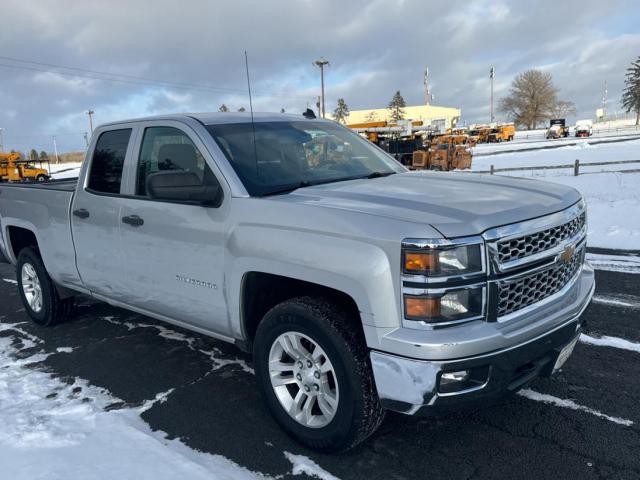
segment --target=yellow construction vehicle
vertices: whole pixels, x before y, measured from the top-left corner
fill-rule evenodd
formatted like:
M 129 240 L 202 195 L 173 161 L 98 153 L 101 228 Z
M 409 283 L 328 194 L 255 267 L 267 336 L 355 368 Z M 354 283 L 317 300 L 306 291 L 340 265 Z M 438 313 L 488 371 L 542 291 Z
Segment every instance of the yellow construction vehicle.
M 492 127 L 488 126 L 480 125 L 473 128 L 469 130 L 469 135 L 471 143 L 475 144 L 480 143 L 486 143 L 489 141 L 489 137 L 492 132 Z
M 48 168 L 48 161 L 32 160 L 21 160 L 20 154 L 16 153 L 0 153 L 0 182 L 44 182 L 50 179 L 49 168 L 43 169 L 43 163 L 46 163 Z M 37 168 L 36 163 L 39 164 Z
M 491 129 L 491 130 L 487 137 L 487 142 L 494 143 L 499 143 L 503 141 L 512 141 L 515 135 L 515 125 L 511 123 L 512 124 L 500 124 Z
M 422 170 L 426 169 L 446 171 L 458 169 L 468 169 L 471 167 L 472 157 L 469 147 L 471 146 L 468 135 L 437 135 L 431 138 L 429 147 L 425 150 L 417 150 L 413 152 L 412 161 L 409 169 L 416 170 Z

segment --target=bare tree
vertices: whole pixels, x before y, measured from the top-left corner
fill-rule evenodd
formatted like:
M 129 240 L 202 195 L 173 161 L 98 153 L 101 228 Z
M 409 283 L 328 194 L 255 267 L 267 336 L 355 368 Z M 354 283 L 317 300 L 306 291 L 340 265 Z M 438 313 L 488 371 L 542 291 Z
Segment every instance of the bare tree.
M 512 82 L 508 96 L 501 99 L 499 108 L 516 124 L 524 126 L 528 129 L 533 129 L 545 120 L 558 117 L 557 112 L 565 115 L 575 113 L 575 107 L 572 102 L 558 100 L 558 90 L 553 84 L 551 73 L 535 70 L 529 70 L 517 75 Z
M 551 113 L 554 118 L 565 118 L 576 114 L 576 108 L 574 102 L 561 100 L 556 102 L 556 104 Z
M 368 113 L 365 118 L 366 121 L 371 122 L 377 121 L 378 117 L 375 111 L 372 111 Z
M 627 70 L 625 82 L 625 86 L 622 97 L 622 105 L 628 113 L 632 111 L 636 113 L 636 125 L 640 125 L 640 56 L 634 63 L 633 61 L 631 65 Z

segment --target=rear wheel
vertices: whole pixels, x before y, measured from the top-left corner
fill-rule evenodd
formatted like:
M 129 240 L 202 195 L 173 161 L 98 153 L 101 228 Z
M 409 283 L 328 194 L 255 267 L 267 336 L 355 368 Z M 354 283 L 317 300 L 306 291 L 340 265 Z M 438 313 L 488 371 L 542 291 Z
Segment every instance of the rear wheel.
M 367 349 L 360 331 L 355 328 L 344 310 L 320 298 L 302 297 L 283 302 L 269 311 L 259 325 L 254 341 L 254 358 L 257 379 L 264 399 L 274 418 L 286 432 L 308 447 L 327 452 L 346 450 L 363 441 L 375 431 L 383 420 L 384 414 L 379 402 L 373 378 Z
M 47 176 L 43 174 L 39 174 L 38 176 L 37 174 L 36 181 L 39 182 L 44 182 L 48 180 L 48 178 Z
M 20 296 L 26 311 L 35 323 L 45 326 L 52 326 L 62 321 L 71 313 L 74 303 L 74 298 L 61 299 L 53 282 L 49 276 L 37 250 L 29 246 L 21 250 L 18 256 L 16 271 L 17 280 Z

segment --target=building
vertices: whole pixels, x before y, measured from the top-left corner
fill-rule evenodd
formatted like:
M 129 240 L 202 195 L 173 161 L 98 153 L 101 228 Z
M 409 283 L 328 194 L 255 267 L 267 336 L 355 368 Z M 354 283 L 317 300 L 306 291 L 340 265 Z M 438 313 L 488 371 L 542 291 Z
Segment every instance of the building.
M 439 126 L 442 130 L 455 127 L 461 116 L 461 110 L 457 108 L 445 107 L 429 105 L 420 105 L 416 106 L 408 106 L 403 108 L 404 112 L 404 117 L 406 120 L 423 121 L 425 125 Z M 352 110 L 346 120 L 347 124 L 355 124 L 369 122 L 390 120 L 391 111 L 386 108 L 380 108 L 378 109 Z

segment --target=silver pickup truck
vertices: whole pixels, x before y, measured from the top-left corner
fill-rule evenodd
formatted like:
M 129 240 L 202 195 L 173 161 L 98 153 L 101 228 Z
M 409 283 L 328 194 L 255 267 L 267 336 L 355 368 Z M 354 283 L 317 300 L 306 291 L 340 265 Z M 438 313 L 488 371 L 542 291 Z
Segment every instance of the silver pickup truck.
M 487 401 L 517 390 L 538 376 L 550 376 L 568 358 L 581 330 L 580 317 L 594 292 L 594 272 L 585 259 L 587 221 L 584 201 L 574 189 L 548 183 L 468 173 L 409 172 L 376 146 L 337 123 L 288 115 L 224 113 L 153 117 L 107 124 L 96 129 L 78 179 L 34 185 L 0 184 L 0 249 L 17 270 L 18 288 L 28 314 L 37 324 L 54 325 L 70 314 L 75 294 L 82 294 L 229 342 L 252 354 L 257 380 L 268 408 L 282 428 L 307 446 L 326 451 L 345 450 L 374 433 L 387 409 L 410 414 Z

